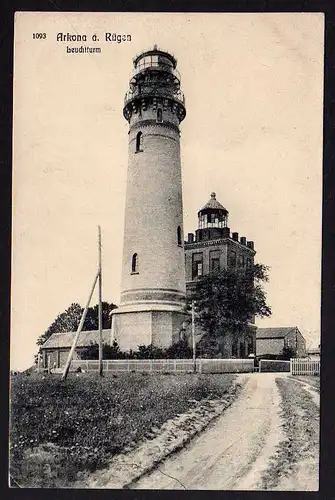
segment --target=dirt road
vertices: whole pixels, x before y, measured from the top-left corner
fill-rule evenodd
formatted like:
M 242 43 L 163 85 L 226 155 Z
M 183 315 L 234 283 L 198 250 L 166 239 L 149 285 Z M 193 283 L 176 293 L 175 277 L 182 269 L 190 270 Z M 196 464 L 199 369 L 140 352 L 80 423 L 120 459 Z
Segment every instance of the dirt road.
M 275 379 L 281 377 L 288 381 L 286 374 L 271 374 L 263 373 L 250 376 L 239 397 L 224 413 L 216 422 L 180 452 L 170 457 L 155 470 L 132 485 L 132 489 L 197 489 L 230 490 L 250 490 L 265 489 L 264 480 L 269 470 L 279 444 L 285 442 L 281 412 L 281 399 Z

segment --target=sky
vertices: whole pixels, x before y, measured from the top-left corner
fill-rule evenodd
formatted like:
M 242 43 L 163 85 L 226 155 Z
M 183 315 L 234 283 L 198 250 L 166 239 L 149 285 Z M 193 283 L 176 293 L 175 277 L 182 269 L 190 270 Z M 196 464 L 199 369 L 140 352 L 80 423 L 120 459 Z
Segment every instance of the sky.
M 29 367 L 37 350 L 36 340 L 71 303 L 86 304 L 98 265 L 98 224 L 102 229 L 103 300 L 119 304 L 127 166 L 128 124 L 122 114 L 124 94 L 128 88 L 133 56 L 155 45 L 176 55 L 188 114 L 181 125 L 181 150 L 185 236 L 197 228 L 197 211 L 209 200 L 212 190 L 229 212 L 229 228 L 255 242 L 256 261 L 269 266 L 269 282 L 265 286 L 268 301 L 273 311 L 271 318 L 256 320 L 257 326 L 298 326 L 309 345 L 319 345 L 320 319 L 323 97 L 324 16 L 320 13 L 205 14 L 73 13 L 17 13 L 15 20 L 14 77 L 12 281 L 11 292 L 11 368 L 19 370 Z M 87 35 L 87 42 L 57 42 L 57 33 Z M 101 53 L 69 54 L 66 47 L 80 46 L 101 47 Z M 131 41 L 105 42 L 105 32 L 131 35 Z M 46 33 L 43 39 L 33 38 L 33 33 Z M 100 39 L 96 43 L 90 39 L 94 33 Z M 96 290 L 92 304 L 99 302 Z

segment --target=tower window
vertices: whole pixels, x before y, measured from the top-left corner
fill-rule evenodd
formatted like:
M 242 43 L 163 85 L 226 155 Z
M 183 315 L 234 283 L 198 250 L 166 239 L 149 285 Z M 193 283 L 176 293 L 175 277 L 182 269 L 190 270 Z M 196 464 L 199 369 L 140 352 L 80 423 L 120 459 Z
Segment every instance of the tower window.
M 245 265 L 245 258 L 242 254 L 241 256 L 240 254 L 238 262 L 239 267 L 244 267 Z
M 157 123 L 161 123 L 163 122 L 162 115 L 162 109 L 160 108 L 157 109 L 157 114 L 156 121 Z
M 231 251 L 230 255 L 230 259 L 229 260 L 230 266 L 235 267 L 236 265 L 236 252 L 232 251 Z
M 177 231 L 177 241 L 179 246 L 183 245 L 182 244 L 181 228 L 182 227 L 178 226 Z
M 136 153 L 144 151 L 143 150 L 142 148 L 143 144 L 143 136 L 142 132 L 138 132 L 136 136 Z
M 214 250 L 209 252 L 209 269 L 210 273 L 214 273 L 220 270 L 220 251 L 216 250 Z
M 192 280 L 193 280 L 197 277 L 201 277 L 203 274 L 203 254 L 201 253 L 196 253 L 192 255 Z
M 220 269 L 220 259 L 218 258 L 212 258 L 211 261 L 211 272 L 214 273 L 218 272 Z
M 136 253 L 134 253 L 132 257 L 132 273 L 138 273 L 138 254 Z

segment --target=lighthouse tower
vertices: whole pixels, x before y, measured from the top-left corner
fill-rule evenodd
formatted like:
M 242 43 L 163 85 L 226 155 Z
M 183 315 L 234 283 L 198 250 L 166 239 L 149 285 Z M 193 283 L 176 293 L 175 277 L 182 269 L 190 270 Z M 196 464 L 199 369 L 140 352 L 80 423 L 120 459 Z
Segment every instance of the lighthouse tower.
M 177 62 L 172 55 L 155 47 L 151 50 L 145 51 L 133 59 L 134 68 L 124 102 L 123 115 L 129 124 L 128 165 L 120 308 L 113 311 L 112 336 L 119 343 L 121 350 L 137 349 L 138 345 L 153 345 L 165 348 L 178 339 L 185 316 L 184 309 L 186 292 L 182 206 L 182 191 L 179 124 L 186 116 L 184 96 L 180 89 L 180 75 L 176 68 Z

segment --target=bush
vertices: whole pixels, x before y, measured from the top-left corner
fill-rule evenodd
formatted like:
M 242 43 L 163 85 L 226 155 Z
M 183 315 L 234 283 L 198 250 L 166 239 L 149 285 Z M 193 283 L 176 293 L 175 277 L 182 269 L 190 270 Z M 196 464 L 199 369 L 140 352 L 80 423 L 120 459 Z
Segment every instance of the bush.
M 261 372 L 289 372 L 290 370 L 290 362 L 288 361 L 276 360 L 261 360 L 260 367 L 261 365 Z

